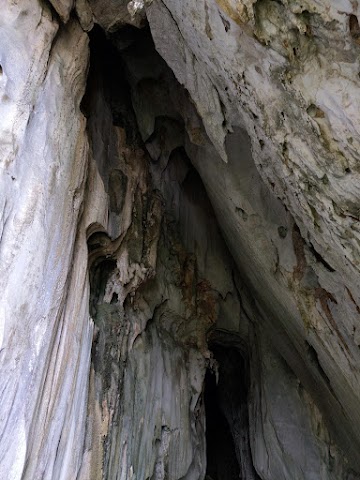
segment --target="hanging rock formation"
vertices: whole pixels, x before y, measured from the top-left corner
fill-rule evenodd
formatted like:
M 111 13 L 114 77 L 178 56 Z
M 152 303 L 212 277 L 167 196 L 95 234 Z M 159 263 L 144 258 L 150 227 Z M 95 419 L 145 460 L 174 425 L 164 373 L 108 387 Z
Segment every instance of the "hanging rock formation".
M 360 35 L 358 2 L 347 0 L 132 0 L 23 0 L 4 3 L 0 18 L 0 282 L 2 294 L 0 300 L 0 478 L 12 480 L 355 480 L 360 478 L 360 156 Z

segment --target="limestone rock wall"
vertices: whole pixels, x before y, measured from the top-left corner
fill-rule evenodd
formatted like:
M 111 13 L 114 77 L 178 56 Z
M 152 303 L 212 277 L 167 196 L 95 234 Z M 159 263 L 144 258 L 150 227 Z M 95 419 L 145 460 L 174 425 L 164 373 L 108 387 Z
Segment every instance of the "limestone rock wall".
M 84 433 L 87 380 L 92 331 L 86 312 L 88 308 L 86 273 L 80 265 L 87 261 L 87 246 L 77 240 L 77 229 L 84 192 L 87 165 L 88 145 L 85 134 L 86 119 L 80 114 L 79 106 L 85 87 L 88 56 L 88 38 L 76 21 L 60 27 L 47 7 L 43 8 L 38 2 L 25 2 L 2 5 L 1 24 L 1 225 L 1 342 L 1 444 L 0 477 L 5 478 L 69 478 L 77 469 L 82 459 L 81 439 Z
M 196 10 L 192 2 L 155 1 L 148 8 L 148 18 L 157 49 L 189 92 L 203 121 L 207 133 L 217 153 L 206 148 L 190 155 L 204 182 L 226 240 L 241 272 L 264 310 L 270 329 L 278 339 L 279 348 L 297 374 L 318 397 L 342 440 L 354 454 L 354 462 L 358 451 L 358 372 L 359 352 L 357 334 L 359 314 L 358 217 L 356 213 L 358 202 L 358 114 L 359 84 L 357 7 L 349 2 L 306 2 L 197 2 Z M 316 350 L 316 369 L 311 353 Z M 306 377 L 309 371 L 316 381 Z M 224 166 L 219 157 L 229 162 Z M 325 392 L 331 384 L 331 392 Z
M 4 4 L 0 20 L 0 282 L 2 294 L 0 300 L 0 477 L 13 480 L 64 479 L 200 480 L 216 475 L 223 480 L 232 478 L 222 459 L 231 452 L 225 443 L 210 463 L 206 445 L 214 441 L 206 427 L 206 370 L 217 378 L 216 398 L 234 445 L 232 461 L 243 479 L 355 480 L 360 473 L 359 346 L 359 153 L 359 12 L 356 2 L 244 0 L 62 1 L 22 1 Z

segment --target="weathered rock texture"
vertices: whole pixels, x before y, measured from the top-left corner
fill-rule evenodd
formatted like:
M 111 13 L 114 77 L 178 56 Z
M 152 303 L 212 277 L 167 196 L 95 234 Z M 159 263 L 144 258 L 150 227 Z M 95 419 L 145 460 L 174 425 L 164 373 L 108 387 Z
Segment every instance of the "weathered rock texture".
M 0 478 L 15 480 L 52 479 L 217 480 L 353 480 L 360 477 L 360 368 L 359 227 L 360 32 L 358 2 L 345 1 L 231 0 L 118 0 L 25 0 L 3 4 L 0 20 L 0 291 Z

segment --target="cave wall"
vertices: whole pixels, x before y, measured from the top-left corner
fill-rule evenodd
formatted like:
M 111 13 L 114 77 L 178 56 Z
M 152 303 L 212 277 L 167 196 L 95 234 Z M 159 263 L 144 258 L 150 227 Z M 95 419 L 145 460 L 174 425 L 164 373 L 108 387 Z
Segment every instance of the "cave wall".
M 350 2 L 220 1 L 74 1 L 24 2 L 4 5 L 0 22 L 1 155 L 0 312 L 0 364 L 1 372 L 0 477 L 12 479 L 203 479 L 207 474 L 206 442 L 205 373 L 208 368 L 218 380 L 218 404 L 229 426 L 242 479 L 355 479 L 360 469 L 359 353 L 358 188 L 359 100 L 357 7 Z M 233 359 L 240 358 L 237 383 Z
M 86 391 L 92 330 L 86 314 L 88 307 L 86 274 L 81 265 L 87 262 L 86 244 L 77 237 L 77 228 L 84 192 L 88 145 L 85 134 L 86 123 L 78 108 L 85 88 L 89 40 L 76 21 L 60 28 L 48 9 L 30 1 L 2 5 L 1 24 L 1 213 L 1 373 L 1 454 L 0 469 L 2 478 L 41 478 L 45 471 L 48 478 L 65 476 L 70 464 L 79 465 L 82 457 L 82 447 L 78 440 L 84 433 Z
M 288 6 L 284 2 L 202 2 L 194 13 L 190 2 L 154 1 L 149 8 L 148 18 L 157 49 L 169 64 L 178 79 L 189 91 L 212 142 L 211 148 L 190 155 L 204 182 L 226 240 L 239 268 L 265 312 L 270 330 L 277 330 L 278 345 L 297 374 L 319 398 L 342 439 L 357 457 L 358 405 L 358 371 L 359 351 L 357 338 L 358 308 L 358 219 L 356 214 L 358 175 L 358 149 L 353 147 L 357 135 L 358 46 L 353 6 L 343 1 L 341 10 L 336 2 L 293 2 Z M 237 127 L 245 128 L 251 140 L 252 157 L 257 170 L 254 174 L 246 167 L 249 178 L 241 182 L 232 168 L 240 148 L 240 141 L 230 140 Z M 304 378 L 312 368 L 307 344 L 316 350 L 321 368 L 332 387 L 332 392 L 319 392 L 324 381 L 313 371 L 316 382 Z M 213 139 L 221 122 L 224 138 L 231 137 L 220 148 Z M 290 233 L 281 241 L 275 230 L 283 227 Z M 267 193 L 271 189 L 283 206 Z M 259 175 L 268 187 L 259 186 Z M 222 119 L 213 125 L 217 113 Z M 218 157 L 229 160 L 223 166 Z M 165 41 L 167 30 L 173 34 Z M 224 11 L 233 19 L 224 19 Z M 285 208 L 292 216 L 286 218 Z

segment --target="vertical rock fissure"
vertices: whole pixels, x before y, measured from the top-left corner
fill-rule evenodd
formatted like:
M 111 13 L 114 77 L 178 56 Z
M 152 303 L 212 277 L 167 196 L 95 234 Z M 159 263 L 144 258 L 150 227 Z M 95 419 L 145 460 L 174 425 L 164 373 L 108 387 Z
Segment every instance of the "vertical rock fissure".
M 205 400 L 207 432 L 207 474 L 209 479 L 216 480 L 231 480 L 235 479 L 250 480 L 258 480 L 259 478 L 254 468 L 250 443 L 248 394 L 249 386 L 249 378 L 248 363 L 245 359 L 242 352 L 235 346 L 224 345 L 212 342 L 210 347 L 216 364 L 216 371 L 208 370 L 205 379 Z M 229 333 L 225 335 L 228 343 L 236 345 L 236 339 Z
M 236 456 L 234 442 L 228 422 L 221 409 L 218 402 L 218 390 L 215 373 L 208 370 L 205 379 L 205 390 L 204 395 L 205 399 L 206 421 L 206 436 L 207 472 L 206 480 L 238 480 L 240 471 L 238 462 Z

